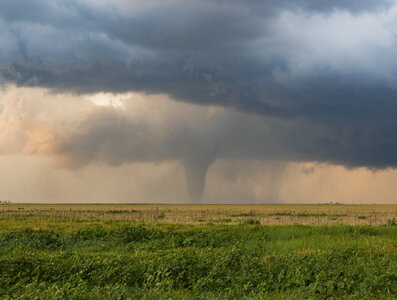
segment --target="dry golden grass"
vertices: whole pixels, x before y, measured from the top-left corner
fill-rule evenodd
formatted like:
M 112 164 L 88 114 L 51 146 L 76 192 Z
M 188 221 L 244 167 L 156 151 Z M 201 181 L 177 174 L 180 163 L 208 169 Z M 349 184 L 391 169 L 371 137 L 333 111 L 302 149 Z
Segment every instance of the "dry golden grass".
M 113 223 L 117 222 L 124 223 L 150 223 L 191 224 L 193 225 L 209 223 L 220 224 L 236 224 L 252 220 L 264 225 L 283 225 L 292 224 L 315 225 L 334 225 L 338 224 L 355 225 L 382 225 L 397 217 L 397 205 L 202 205 L 138 204 L 134 205 L 118 204 L 1 204 L 0 208 L 0 224 L 1 228 L 10 227 L 16 227 L 29 225 L 33 227 L 45 227 L 55 225 L 64 225 L 73 224 L 74 229 L 78 224 L 97 223 Z

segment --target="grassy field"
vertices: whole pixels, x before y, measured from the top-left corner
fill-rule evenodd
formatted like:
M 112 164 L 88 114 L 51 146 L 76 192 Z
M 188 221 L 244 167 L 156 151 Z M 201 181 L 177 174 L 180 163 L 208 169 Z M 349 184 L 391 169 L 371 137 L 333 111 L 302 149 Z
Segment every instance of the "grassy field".
M 87 223 L 91 224 L 96 223 L 102 224 L 104 222 L 157 224 L 157 223 L 198 225 L 203 224 L 240 224 L 252 219 L 263 225 L 291 225 L 295 224 L 308 225 L 383 225 L 387 224 L 397 217 L 397 205 L 167 205 L 145 205 L 141 204 L 131 205 L 98 204 L 94 205 L 86 204 L 62 204 L 58 205 L 42 204 L 2 204 L 0 208 L 0 226 L 5 226 L 8 230 L 10 225 L 15 226 L 23 226 L 27 224 L 35 228 L 44 228 L 49 225 L 69 225 L 75 228 Z
M 368 206 L 332 205 L 91 205 L 11 205 L 0 205 L 0 299 L 7 299 L 371 299 L 397 299 L 397 206 L 372 205 Z

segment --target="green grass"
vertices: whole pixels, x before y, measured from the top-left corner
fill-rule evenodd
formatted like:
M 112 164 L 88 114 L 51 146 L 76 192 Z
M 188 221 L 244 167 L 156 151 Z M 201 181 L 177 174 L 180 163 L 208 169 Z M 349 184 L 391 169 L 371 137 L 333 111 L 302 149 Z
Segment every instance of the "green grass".
M 255 212 L 253 211 L 249 211 L 251 212 L 246 213 L 232 214 L 231 217 L 251 217 L 255 216 Z
M 35 230 L 28 227 L 17 229 L 2 229 L 0 233 L 0 299 L 7 299 L 182 299 L 363 299 L 397 297 L 397 226 L 306 226 L 300 225 L 278 226 L 261 226 L 253 219 L 253 224 L 227 225 L 206 225 L 192 226 L 176 224 L 131 225 L 116 223 L 93 225 L 71 230 L 66 227 L 55 227 L 51 229 Z

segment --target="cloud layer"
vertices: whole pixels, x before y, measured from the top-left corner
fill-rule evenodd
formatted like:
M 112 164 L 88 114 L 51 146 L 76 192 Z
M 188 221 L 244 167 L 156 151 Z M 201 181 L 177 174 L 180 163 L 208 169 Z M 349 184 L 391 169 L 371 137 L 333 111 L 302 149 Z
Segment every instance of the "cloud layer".
M 104 163 L 117 166 L 127 162 L 147 162 L 180 161 L 184 165 L 191 197 L 200 199 L 207 169 L 216 159 L 237 160 L 313 161 L 374 169 L 397 167 L 397 39 L 397 3 L 393 1 L 319 1 L 309 0 L 289 1 L 198 1 L 79 0 L 67 1 L 34 0 L 16 0 L 0 2 L 0 82 L 5 89 L 10 83 L 22 88 L 39 87 L 48 89 L 58 101 L 44 100 L 37 96 L 27 97 L 7 96 L 7 101 L 0 104 L 0 122 L 3 153 L 37 153 L 55 156 L 60 164 L 74 168 L 91 164 Z M 122 107 L 94 107 L 77 96 L 101 92 L 132 94 L 122 101 Z M 47 115 L 40 107 L 49 107 Z M 145 101 L 136 100 L 143 95 Z M 52 117 L 61 114 L 61 119 Z

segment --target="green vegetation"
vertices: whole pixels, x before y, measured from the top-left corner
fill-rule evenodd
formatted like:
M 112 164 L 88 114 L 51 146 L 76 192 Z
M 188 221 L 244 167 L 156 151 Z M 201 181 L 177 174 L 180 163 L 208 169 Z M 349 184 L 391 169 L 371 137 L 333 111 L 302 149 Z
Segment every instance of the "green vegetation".
M 44 229 L 32 229 L 27 225 L 18 227 L 14 224 L 0 228 L 0 299 L 9 299 L 195 299 L 364 299 L 397 297 L 397 228 L 391 220 L 389 226 L 307 226 L 299 225 L 277 226 L 262 226 L 254 219 L 249 219 L 239 225 L 222 224 L 226 219 L 212 225 L 157 224 L 145 225 L 110 222 L 93 225 L 79 224 L 75 227 L 49 225 Z
M 235 217 L 251 217 L 255 216 L 255 212 L 251 210 L 252 211 L 247 212 L 249 213 L 243 213 L 233 214 L 230 216 Z
M 254 225 L 259 225 L 260 223 L 260 221 L 256 219 L 246 219 L 242 221 L 241 224 Z
M 397 206 L 299 205 L 56 205 L 34 205 L 2 204 L 0 210 L 0 299 L 292 299 L 397 299 Z
M 390 226 L 397 226 L 397 223 L 396 218 L 391 218 L 393 219 L 390 219 L 387 221 L 387 225 Z

